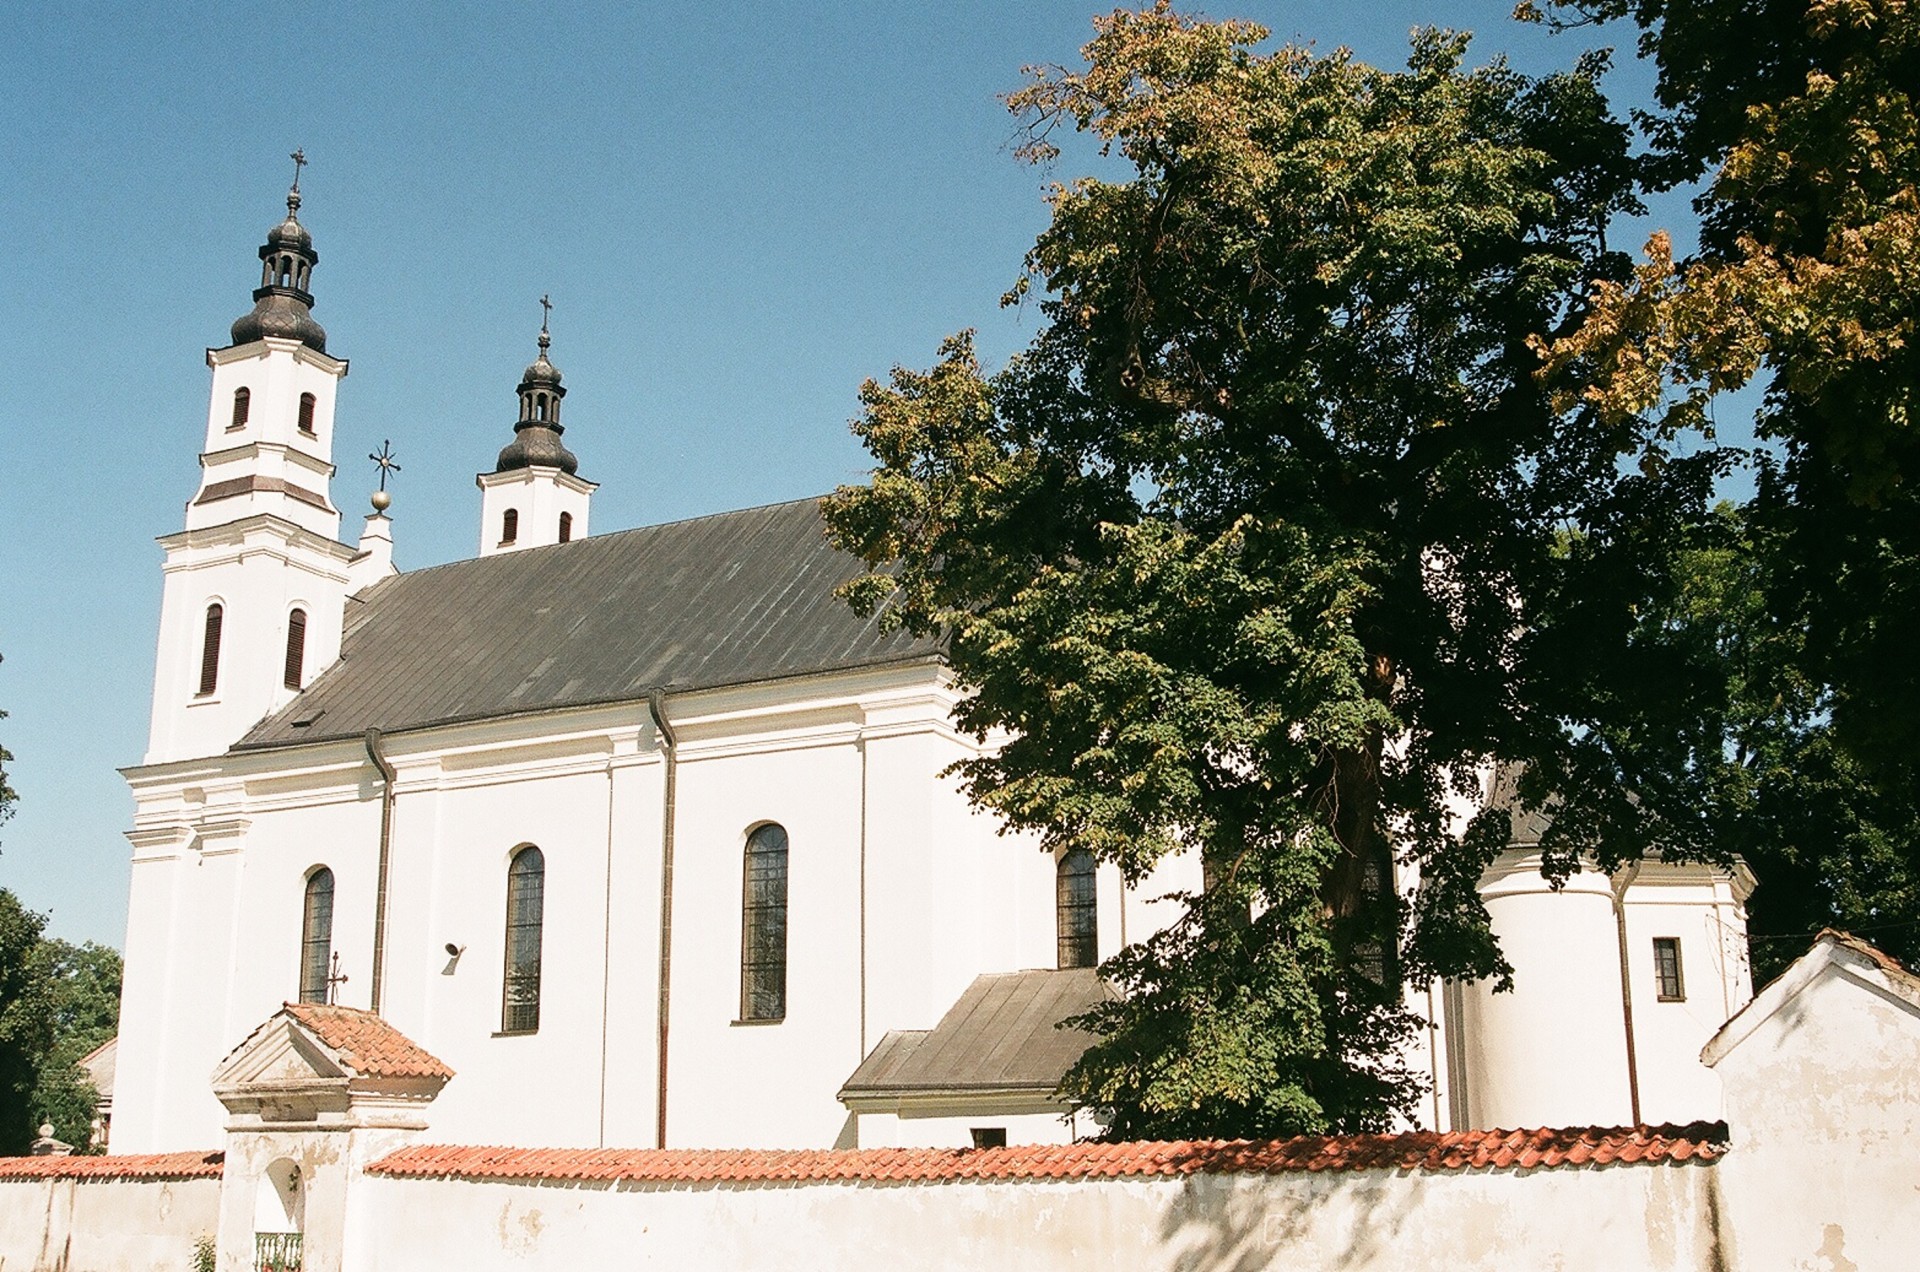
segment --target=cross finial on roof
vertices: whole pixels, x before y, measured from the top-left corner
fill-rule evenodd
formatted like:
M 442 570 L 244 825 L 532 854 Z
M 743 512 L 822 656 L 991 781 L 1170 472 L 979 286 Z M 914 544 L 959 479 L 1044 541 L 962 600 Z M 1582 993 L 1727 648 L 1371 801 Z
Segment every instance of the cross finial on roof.
M 296 166 L 292 187 L 293 191 L 298 192 L 301 171 L 308 162 L 304 154 L 304 148 L 298 148 L 288 156 L 293 160 Z
M 330 973 L 326 979 L 326 1003 L 330 1006 L 337 1005 L 337 994 L 338 986 L 347 982 L 350 978 L 340 970 L 340 957 L 338 951 L 334 951 L 331 957 Z
M 401 471 L 401 467 L 395 460 L 389 440 L 384 440 L 380 452 L 370 453 L 369 458 L 375 463 L 379 476 L 379 489 L 384 493 L 389 474 Z
M 537 341 L 538 346 L 543 355 L 550 345 L 550 339 L 548 324 L 552 305 L 548 294 L 543 294 L 540 301 L 543 311 L 542 326 Z

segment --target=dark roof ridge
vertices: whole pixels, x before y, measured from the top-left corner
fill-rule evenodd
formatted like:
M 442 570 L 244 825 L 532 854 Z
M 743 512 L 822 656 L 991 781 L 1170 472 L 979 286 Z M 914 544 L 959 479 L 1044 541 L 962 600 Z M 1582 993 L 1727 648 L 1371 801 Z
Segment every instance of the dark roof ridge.
M 941 641 L 886 626 L 883 614 L 858 615 L 835 593 L 866 570 L 865 563 L 828 540 L 817 496 L 718 513 L 514 552 L 496 553 L 395 575 L 359 593 L 344 625 L 340 656 L 286 705 L 254 726 L 231 749 L 248 752 L 355 737 L 374 727 L 390 733 L 549 711 L 636 701 L 654 690 L 698 691 L 926 660 L 940 653 Z
M 375 589 L 399 579 L 410 578 L 493 560 L 503 556 L 526 557 L 530 555 L 580 547 L 589 544 L 602 544 L 629 536 L 728 517 L 811 503 L 818 504 L 830 495 L 822 494 L 688 516 L 584 536 L 564 542 L 515 549 L 511 554 L 503 553 L 465 557 L 418 567 L 389 576 L 355 594 L 356 597 L 364 597 Z

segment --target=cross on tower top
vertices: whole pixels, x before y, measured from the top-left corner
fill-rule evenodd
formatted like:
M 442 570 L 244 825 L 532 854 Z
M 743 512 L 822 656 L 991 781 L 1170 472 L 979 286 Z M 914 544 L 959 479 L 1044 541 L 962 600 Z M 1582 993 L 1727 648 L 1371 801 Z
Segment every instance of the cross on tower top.
M 372 453 L 368 456 L 375 464 L 379 474 L 379 490 L 384 493 L 389 474 L 401 471 L 401 466 L 397 463 L 391 450 L 390 441 L 384 441 L 380 452 Z
M 304 148 L 298 148 L 288 156 L 293 160 L 296 166 L 292 187 L 293 191 L 298 192 L 301 171 L 308 162 L 304 154 Z
M 539 302 L 543 310 L 542 332 L 545 333 L 548 329 L 548 321 L 552 307 L 549 294 L 543 294 Z

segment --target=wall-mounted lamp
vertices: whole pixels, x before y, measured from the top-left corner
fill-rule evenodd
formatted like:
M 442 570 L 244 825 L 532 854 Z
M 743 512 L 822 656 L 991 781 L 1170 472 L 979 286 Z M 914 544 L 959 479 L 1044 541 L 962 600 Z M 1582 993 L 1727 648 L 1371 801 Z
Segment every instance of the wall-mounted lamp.
M 452 942 L 447 942 L 444 947 L 448 960 L 441 975 L 450 976 L 455 973 L 460 958 L 466 949 L 466 945 L 457 945 Z

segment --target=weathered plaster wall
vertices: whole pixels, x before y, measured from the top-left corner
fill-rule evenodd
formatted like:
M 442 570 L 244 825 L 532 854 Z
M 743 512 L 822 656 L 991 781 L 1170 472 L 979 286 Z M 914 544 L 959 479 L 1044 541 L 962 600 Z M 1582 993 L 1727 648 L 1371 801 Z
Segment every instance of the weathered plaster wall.
M 1867 967 L 1843 965 L 1823 971 L 1720 1059 L 1715 1068 L 1724 1084 L 1734 1150 L 1723 1163 L 1725 1212 L 1738 1241 L 1738 1268 L 1820 1269 L 1824 1272 L 1866 1272 L 1920 1267 L 1920 1026 L 1920 1004 L 1899 994 L 1896 983 Z
M 102 1179 L 33 1179 L 0 1181 L 0 1272 L 188 1272 L 196 1237 L 214 1235 L 219 1222 L 220 1178 L 176 1180 Z
M 1374 1172 L 1076 1181 L 954 1182 L 937 1185 L 644 1186 L 384 1180 L 372 1191 L 385 1240 L 368 1272 L 455 1266 L 466 1272 L 538 1266 L 859 1272 L 863 1269 L 1097 1268 L 1147 1272 L 1245 1272 L 1258 1268 L 1307 1268 L 1338 1272 L 1554 1268 L 1562 1272 L 1721 1269 L 1706 1197 L 1715 1167 L 1690 1164 L 1505 1172 L 1408 1173 Z

